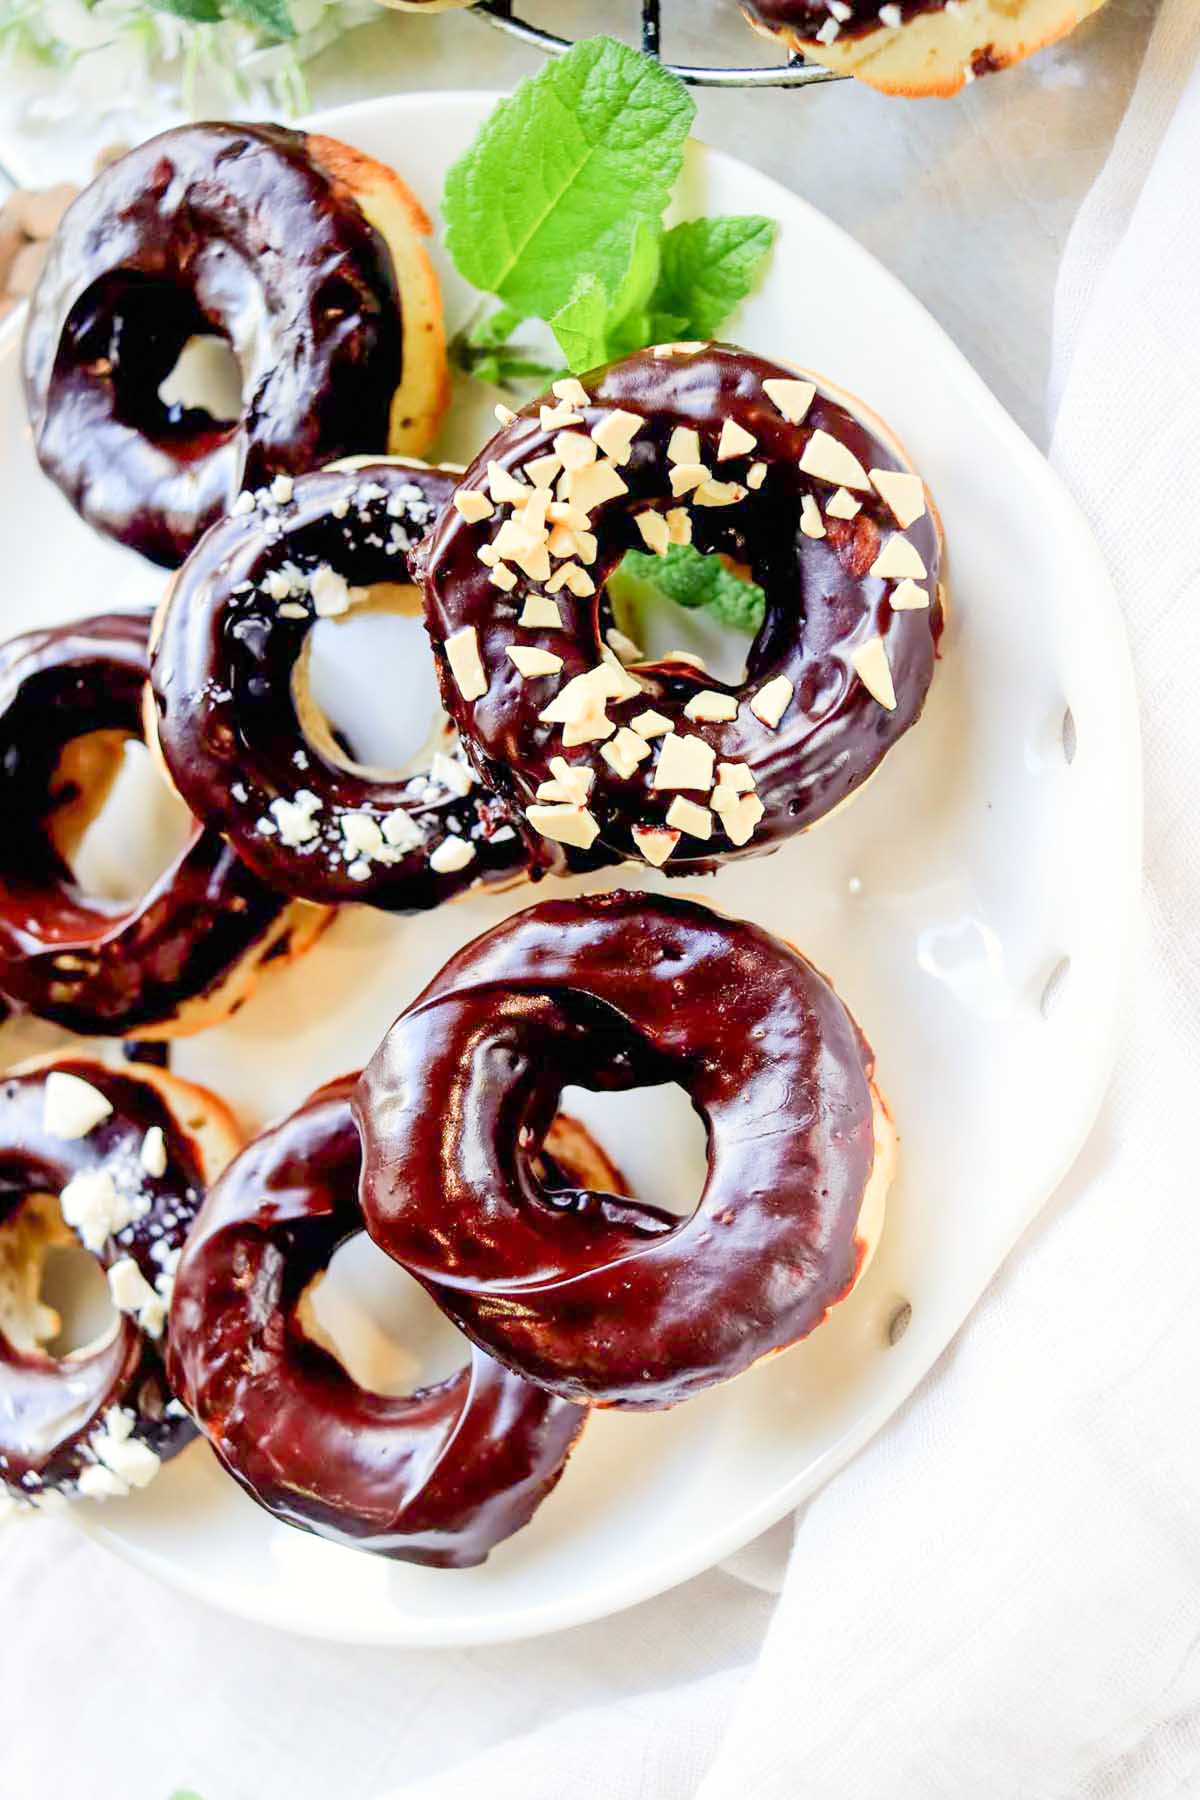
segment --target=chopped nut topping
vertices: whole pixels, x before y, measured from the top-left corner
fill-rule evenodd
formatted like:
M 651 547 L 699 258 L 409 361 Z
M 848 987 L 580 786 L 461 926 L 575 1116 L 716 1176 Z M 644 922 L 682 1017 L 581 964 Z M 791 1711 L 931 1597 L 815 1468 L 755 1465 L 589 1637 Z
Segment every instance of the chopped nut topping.
M 517 414 L 510 408 L 504 404 L 498 402 L 494 408 L 494 415 L 502 427 L 508 426 L 515 421 Z
M 585 530 L 577 530 L 574 534 L 578 558 L 587 565 L 594 563 L 598 554 L 598 540 L 594 534 Z
M 537 798 L 542 801 L 556 802 L 577 806 L 585 806 L 594 781 L 594 770 L 584 764 L 570 764 L 563 757 L 552 757 L 549 765 L 553 779 L 541 783 L 537 789 Z
M 865 470 L 849 448 L 824 430 L 816 429 L 810 436 L 800 460 L 799 467 L 802 472 L 835 485 L 868 492 L 870 483 Z
M 850 660 L 855 672 L 874 699 L 888 711 L 895 710 L 897 703 L 891 670 L 882 639 L 877 635 L 852 650 Z
M 43 1128 L 47 1135 L 63 1140 L 82 1139 L 113 1112 L 112 1104 L 96 1087 L 82 1078 L 61 1070 L 51 1070 L 47 1075 L 43 1092 Z
M 638 764 L 652 753 L 650 746 L 639 734 L 627 727 L 622 727 L 613 739 L 603 745 L 600 753 L 602 757 L 620 778 L 627 779 L 634 773 Z
M 570 406 L 565 403 L 560 403 L 554 406 L 541 405 L 539 411 L 539 423 L 543 432 L 552 431 L 561 428 L 584 424 L 584 418 Z
M 482 544 L 476 553 L 477 560 L 489 568 L 494 568 L 501 559 L 499 553 L 492 542 Z
M 501 561 L 489 571 L 489 580 L 503 591 L 511 591 L 517 585 L 517 577 L 515 572 Z
M 567 583 L 571 570 L 580 566 L 572 562 L 563 562 L 547 580 L 546 585 L 548 594 L 554 594 L 560 591 Z
M 651 785 L 657 789 L 682 789 L 710 791 L 713 785 L 713 768 L 716 751 L 700 737 L 673 731 L 664 738 Z
M 873 469 L 869 471 L 869 478 L 891 511 L 901 529 L 906 529 L 924 515 L 927 509 L 924 484 L 920 476 L 910 472 Z
M 507 647 L 506 654 L 523 678 L 537 678 L 557 673 L 563 668 L 563 657 L 538 647 L 512 645 Z
M 756 794 L 750 793 L 741 797 L 734 806 L 728 808 L 720 814 L 721 824 L 726 834 L 735 845 L 740 846 L 748 842 L 765 811 L 763 803 Z
M 161 1178 L 166 1172 L 168 1161 L 167 1145 L 164 1131 L 161 1126 L 155 1125 L 148 1128 L 143 1138 L 139 1154 L 139 1161 L 144 1172 L 153 1178 Z
M 477 632 L 474 626 L 464 626 L 445 639 L 444 650 L 455 682 L 464 700 L 472 701 L 477 699 L 487 692 L 488 682 L 479 653 Z
M 898 582 L 888 597 L 892 608 L 896 611 L 926 609 L 930 603 L 928 591 L 909 578 L 905 578 Z
M 800 424 L 806 416 L 816 392 L 816 384 L 798 379 L 770 378 L 763 382 L 764 391 L 785 420 L 794 425 Z
M 846 488 L 840 486 L 825 504 L 826 515 L 848 520 L 857 516 L 861 508 L 861 502 L 853 498 Z
M 671 720 L 653 709 L 648 709 L 631 718 L 631 728 L 645 739 L 650 739 L 674 731 L 674 726 Z
M 574 377 L 563 377 L 554 382 L 551 390 L 559 400 L 576 407 L 585 408 L 590 404 L 590 397 L 580 381 Z
M 604 417 L 593 429 L 591 435 L 601 452 L 616 464 L 621 465 L 628 461 L 631 454 L 633 438 L 642 430 L 646 422 L 642 416 L 622 409 L 616 409 Z
M 468 523 L 479 523 L 493 515 L 494 507 L 488 496 L 479 489 L 459 489 L 454 496 L 454 506 L 459 513 Z
M 733 720 L 737 716 L 738 702 L 734 696 L 709 688 L 698 692 L 689 699 L 684 708 L 685 716 L 696 722 L 717 722 Z
M 429 857 L 429 865 L 437 873 L 455 873 L 468 866 L 476 857 L 475 845 L 461 836 L 449 834 L 435 846 Z
M 531 593 L 526 597 L 522 611 L 518 619 L 518 624 L 525 629 L 562 629 L 562 619 L 557 602 L 543 594 Z
M 595 584 L 588 572 L 576 563 L 566 563 L 560 572 L 564 574 L 565 584 L 569 591 L 577 597 L 585 598 L 595 594 Z
M 476 778 L 470 766 L 460 759 L 437 750 L 431 759 L 429 774 L 430 780 L 443 786 L 460 797 L 465 797 L 475 784 Z
M 884 543 L 869 571 L 870 576 L 885 578 L 907 578 L 920 579 L 926 577 L 927 571 L 919 553 L 910 540 L 897 531 Z
M 584 512 L 590 514 L 601 505 L 629 491 L 627 485 L 613 464 L 605 461 L 599 461 L 578 471 L 567 471 L 561 481 L 569 483 L 568 492 L 562 497 Z
M 613 627 L 606 630 L 605 641 L 623 664 L 635 663 L 643 659 L 643 652 L 640 646 L 617 628 Z
M 645 860 L 653 866 L 660 867 L 667 861 L 679 841 L 680 832 L 661 826 L 633 826 L 631 834 L 636 847 Z
M 708 807 L 700 805 L 678 794 L 671 804 L 665 817 L 668 826 L 698 838 L 708 839 L 712 832 L 712 814 Z
M 525 817 L 533 828 L 548 839 L 584 849 L 590 848 L 599 832 L 598 822 L 587 808 L 564 805 L 535 805 L 525 809 Z
M 668 510 L 666 518 L 672 544 L 690 545 L 692 541 L 692 522 L 690 514 L 686 508 L 681 507 Z
M 652 510 L 636 514 L 634 522 L 644 542 L 649 550 L 658 555 L 665 555 L 670 543 L 670 531 L 666 519 L 658 512 Z
M 800 515 L 800 528 L 803 534 L 812 539 L 823 539 L 826 535 L 826 529 L 819 508 L 811 495 L 807 494 L 802 499 Z
M 549 490 L 563 467 L 557 455 L 549 453 L 529 461 L 524 467 L 524 473 L 528 475 L 537 490 Z
M 746 488 L 735 482 L 722 482 L 710 479 L 700 485 L 695 491 L 693 498 L 695 504 L 710 507 L 718 507 L 736 504 L 745 498 Z
M 653 355 L 657 358 L 663 358 L 679 354 L 683 355 L 697 353 L 706 348 L 706 343 L 702 341 L 674 341 L 653 346 Z
M 381 822 L 382 834 L 387 844 L 401 855 L 409 853 L 424 841 L 423 834 L 408 813 L 401 808 L 397 808 L 385 816 Z
M 343 814 L 340 820 L 341 833 L 349 850 L 355 854 L 374 857 L 386 846 L 381 827 L 369 814 L 360 811 Z
M 777 727 L 792 699 L 794 690 L 792 682 L 781 674 L 765 684 L 750 701 L 750 711 L 772 730 Z
M 592 438 L 578 431 L 561 431 L 554 437 L 554 449 L 564 470 L 574 471 L 584 468 L 597 460 L 597 447 Z
M 753 791 L 756 786 L 756 779 L 748 764 L 740 762 L 721 762 L 717 766 L 718 785 L 733 789 L 737 793 Z
M 606 739 L 612 735 L 616 727 L 606 714 L 607 701 L 628 698 L 641 692 L 639 685 L 628 678 L 614 658 L 613 664 L 603 661 L 592 669 L 572 678 L 538 715 L 541 722 L 562 724 L 563 728 L 563 745 L 568 748 L 584 743 Z
M 761 488 L 767 473 L 767 465 L 761 461 L 753 463 L 747 473 L 747 484 L 750 489 L 757 490 Z
M 692 428 L 677 426 L 673 431 L 668 442 L 666 454 L 669 462 L 676 464 L 699 464 L 701 457 L 700 439 L 697 431 Z
M 720 461 L 735 457 L 746 455 L 756 447 L 757 439 L 733 419 L 726 419 L 723 424 L 717 447 L 716 460 Z
M 529 498 L 532 490 L 524 483 L 517 479 L 501 465 L 493 461 L 488 464 L 487 480 L 491 498 L 497 503 L 521 504 Z
M 670 482 L 673 495 L 677 498 L 698 488 L 709 479 L 710 472 L 703 464 L 697 463 L 680 463 L 673 465 L 670 471 Z

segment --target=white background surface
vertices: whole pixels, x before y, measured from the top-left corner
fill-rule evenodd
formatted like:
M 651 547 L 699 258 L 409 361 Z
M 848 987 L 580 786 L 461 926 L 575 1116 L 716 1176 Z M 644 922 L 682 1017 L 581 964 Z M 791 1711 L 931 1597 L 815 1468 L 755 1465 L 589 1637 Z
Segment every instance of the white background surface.
M 338 1654 L 218 1623 L 63 1534 L 53 1554 L 17 1563 L 7 1572 L 5 1617 L 40 1621 L 0 1695 L 0 1720 L 14 1792 L 80 1791 L 102 1800 L 152 1800 L 180 1781 L 195 1781 L 208 1800 L 374 1794 L 384 1786 L 405 1787 L 478 1751 L 517 1738 L 516 1748 L 435 1786 L 439 1797 L 479 1791 L 493 1770 L 498 1779 L 525 1771 L 519 1792 L 637 1794 L 640 1800 L 693 1791 L 728 1717 L 731 1684 L 758 1654 L 771 1605 L 752 1590 L 716 1573 L 642 1608 L 618 1630 L 597 1625 L 538 1647 L 383 1659 L 365 1651 Z M 733 1769 L 753 1770 L 756 1792 L 791 1795 L 1091 1795 L 1188 1793 L 1188 1471 L 1164 1461 L 1162 1432 L 1138 1444 L 1133 1422 L 1148 1401 L 1145 1373 L 1187 1298 L 1186 1256 L 1169 1258 L 1156 1277 L 1160 1300 L 1126 1360 L 1105 1358 L 1108 1383 L 1123 1385 L 1135 1406 L 1112 1450 L 1143 1461 L 1161 1478 L 1148 1496 L 1125 1487 L 1114 1539 L 1104 1536 L 1112 1505 L 1096 1506 L 1085 1484 L 1046 1522 L 1054 1539 L 1027 1562 L 998 1568 L 998 1545 L 1023 1526 L 1028 1534 L 1053 1465 L 1049 1439 L 1023 1443 L 1025 1511 L 1003 1520 L 997 1541 L 994 1516 L 1014 1478 L 1007 1440 L 985 1433 L 980 1480 L 947 1489 L 958 1507 L 973 1508 L 966 1552 L 949 1565 L 939 1553 L 963 1521 L 943 1506 L 932 1509 L 890 1568 L 880 1568 L 875 1542 L 891 1505 L 890 1481 L 927 1493 L 932 1450 L 959 1461 L 977 1448 L 966 1434 L 944 1441 L 947 1418 L 997 1406 L 1016 1372 L 1003 1344 L 1021 1285 L 997 1284 L 978 1332 L 893 1437 L 812 1510 L 813 1575 L 855 1572 L 853 1606 L 878 1617 L 900 1711 L 890 1709 L 892 1683 L 875 1667 L 870 1716 L 892 1771 L 903 1744 L 905 1772 L 882 1784 L 860 1784 L 844 1761 L 842 1778 L 829 1778 L 830 1756 L 811 1782 L 766 1754 L 807 1742 L 809 1728 L 765 1735 L 761 1719 L 744 1721 Z M 949 127 L 935 121 L 897 143 L 888 103 L 850 94 L 871 116 L 868 130 L 859 112 L 854 129 L 789 156 L 776 121 L 848 92 L 771 98 L 771 125 L 738 147 L 764 167 L 790 166 L 790 180 L 837 216 L 850 206 L 850 179 L 875 202 L 854 220 L 856 230 L 942 315 L 1002 398 L 1039 434 L 1051 272 L 1066 220 L 1106 149 L 1125 69 L 1094 51 L 1112 18 L 1114 46 L 1138 22 L 1115 2 L 1080 41 L 1097 76 L 1065 111 L 1058 87 L 1027 86 L 1028 72 L 978 85 Z M 1123 1107 L 1050 1222 L 1051 1282 L 1026 1284 L 1026 1325 L 1062 1303 L 1064 1284 L 1101 1285 L 1119 1249 L 1085 1266 L 1063 1219 L 1113 1158 L 1114 1136 L 1136 1128 L 1137 1068 L 1124 1071 Z M 823 1634 L 807 1652 L 819 1656 L 822 1681 L 796 1679 L 808 1671 L 789 1656 L 786 1688 L 770 1696 L 770 1719 L 801 1722 L 803 1695 L 818 1689 L 849 1704 L 860 1691 L 849 1666 L 822 1654 L 838 1621 L 825 1593 L 792 1596 L 792 1617 L 808 1615 Z M 938 1643 L 938 1678 L 913 1663 L 924 1642 L 905 1627 L 905 1613 L 887 1607 L 893 1585 L 914 1620 L 930 1585 L 947 1581 L 961 1604 L 963 1627 Z M 1157 1567 L 1180 1603 L 1156 1609 L 1145 1601 L 1147 1564 L 1113 1556 L 1131 1540 L 1133 1498 L 1147 1499 L 1180 1558 L 1172 1566 L 1163 1551 Z M 1156 808 L 1154 823 L 1175 845 L 1155 916 L 1156 944 L 1169 943 L 1185 914 L 1186 838 L 1170 823 L 1184 816 L 1177 803 Z M 1156 984 L 1156 1033 L 1141 1049 L 1148 1073 L 1167 1082 L 1170 1064 L 1152 1058 L 1164 1032 L 1185 1030 L 1191 989 L 1186 957 Z M 43 1750 L 62 1717 L 61 1687 L 47 1712 L 47 1689 L 59 1686 L 66 1659 L 40 1622 L 60 1619 L 71 1643 L 71 1704 L 83 1760 L 56 1786 L 64 1757 Z M 1089 1337 L 1056 1345 L 1058 1381 L 1019 1372 L 1047 1396 L 1039 1412 L 1060 1430 L 1063 1414 L 1051 1403 L 1089 1362 Z M 1165 1206 L 1176 1168 L 1159 1156 L 1140 1171 L 1148 1182 L 1143 1207 L 1173 1244 L 1172 1221 Z M 558 1749 L 557 1786 L 520 1761 L 520 1733 L 547 1726 Z M 1077 470 L 1089 431 L 1114 431 L 1128 412 L 1075 403 L 1072 448 Z M 972 1726 L 982 1720 L 979 1698 L 972 1709 L 968 1660 L 987 1676 L 986 1740 Z M 1084 1726 L 1066 1699 L 1086 1682 L 1103 1709 Z M 952 226 L 988 212 L 988 230 L 975 235 L 977 262 Z M 713 114 L 768 102 L 714 97 L 701 124 L 715 140 Z M 981 1586 L 981 1569 L 996 1567 L 1020 1613 Z M 1023 97 L 1024 133 L 1018 150 L 1006 100 L 1013 83 Z M 1004 1746 L 986 1784 L 970 1778 L 985 1747 Z M 1143 1670 L 1134 1722 L 1113 1707 Z M 1078 1540 L 1086 1560 L 1071 1564 L 1075 1580 L 1048 1578 Z M 1107 514 L 1120 488 L 1079 483 Z M 1098 1598 L 1075 1632 L 1061 1631 L 1088 1593 Z M 922 139 L 961 132 L 957 156 Z M 1044 1590 L 1037 1605 L 1018 1584 L 1036 1570 Z M 1155 734 L 1157 776 L 1172 745 Z M 858 1550 L 846 1541 L 847 1520 L 857 1520 Z M 1147 623 L 1138 648 L 1153 648 L 1153 626 Z M 993 120 L 985 132 L 975 109 L 985 104 Z M 453 21 L 460 32 L 484 30 L 471 20 Z M 1116 1467 L 1097 1472 L 1110 1493 Z M 1122 578 L 1134 583 L 1138 570 L 1122 561 Z M 1133 280 L 1129 304 L 1146 304 Z M 1056 129 L 1040 129 L 1038 104 Z M 831 1695 L 827 1679 L 840 1674 L 841 1690 Z

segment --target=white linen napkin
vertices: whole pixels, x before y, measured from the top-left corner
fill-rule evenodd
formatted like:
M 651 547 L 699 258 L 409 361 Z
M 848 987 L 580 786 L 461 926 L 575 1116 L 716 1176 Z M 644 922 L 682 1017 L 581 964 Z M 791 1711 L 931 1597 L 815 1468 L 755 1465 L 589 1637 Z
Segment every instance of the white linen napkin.
M 1128 117 L 1067 249 L 1056 320 L 1054 458 L 1095 525 L 1120 588 L 1138 667 L 1146 729 L 1147 879 L 1136 1014 L 1108 1106 L 1081 1162 L 905 1411 L 799 1516 L 713 1573 L 625 1615 L 542 1642 L 473 1652 L 385 1653 L 298 1642 L 220 1618 L 120 1565 L 52 1519 L 7 1533 L 0 1545 L 0 1599 L 6 1646 L 0 1690 L 0 1791 L 15 1795 L 79 1792 L 99 1800 L 163 1800 L 178 1785 L 214 1800 L 581 1800 L 1153 1800 L 1200 1791 L 1200 1196 L 1191 1151 L 1200 1052 L 1200 548 L 1200 6 L 1167 0 Z

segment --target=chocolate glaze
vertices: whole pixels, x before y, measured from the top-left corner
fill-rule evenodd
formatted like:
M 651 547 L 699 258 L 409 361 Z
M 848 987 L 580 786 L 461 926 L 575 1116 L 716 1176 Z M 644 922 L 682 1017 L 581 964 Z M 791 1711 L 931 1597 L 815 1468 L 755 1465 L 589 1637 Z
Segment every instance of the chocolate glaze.
M 11 1003 L 84 1034 L 118 1035 L 173 1019 L 182 1002 L 210 992 L 274 925 L 286 902 L 254 877 L 216 833 L 197 824 L 181 852 L 145 895 L 131 904 L 90 898 L 82 893 L 47 830 L 55 808 L 78 796 L 56 785 L 57 762 L 66 745 L 95 731 L 142 732 L 141 700 L 148 672 L 148 617 L 117 613 L 24 635 L 0 647 L 0 799 L 6 826 L 0 837 L 0 990 Z
M 379 1246 L 410 1270 L 472 1339 L 514 1369 L 564 1397 L 629 1408 L 664 1408 L 732 1375 L 809 1333 L 853 1283 L 861 1257 L 855 1229 L 874 1155 L 869 1050 L 833 988 L 798 953 L 757 927 L 725 918 L 691 901 L 617 892 L 534 906 L 467 945 L 397 1020 L 364 1073 L 354 1100 L 365 1152 L 361 1196 L 367 1228 Z M 684 1086 L 707 1129 L 710 1171 L 696 1211 L 683 1222 L 626 1198 L 585 1190 L 551 1191 L 537 1167 L 538 1148 L 566 1085 L 623 1090 L 674 1082 Z
M 460 765 L 473 790 L 460 795 L 425 773 L 404 778 L 348 767 L 324 753 L 306 734 L 297 710 L 294 676 L 317 613 L 302 583 L 281 605 L 265 584 L 281 573 L 331 567 L 355 587 L 408 581 L 408 553 L 455 489 L 451 475 L 419 465 L 381 462 L 346 471 L 314 473 L 296 480 L 292 500 L 281 504 L 264 499 L 255 513 L 227 518 L 206 537 L 174 582 L 151 663 L 160 744 L 172 777 L 191 809 L 228 838 L 244 861 L 274 887 L 308 900 L 364 902 L 390 911 L 425 911 L 478 882 L 510 881 L 526 867 L 527 855 L 504 804 L 478 786 L 468 763 Z M 352 814 L 381 826 L 395 813 L 403 814 L 420 839 L 367 858 L 347 845 L 341 822 Z M 290 845 L 276 826 L 270 807 L 306 793 L 315 798 L 312 836 Z M 470 842 L 476 854 L 464 868 L 439 872 L 430 863 L 431 852 L 448 836 Z
M 62 1058 L 54 1066 L 90 1083 L 109 1099 L 114 1111 L 82 1139 L 64 1140 L 46 1132 L 43 1116 L 47 1068 L 0 1078 L 0 1233 L 19 1227 L 38 1195 L 56 1195 L 83 1171 L 109 1170 L 120 1190 L 146 1203 L 143 1215 L 107 1241 L 97 1260 L 105 1270 L 124 1257 L 132 1257 L 151 1286 L 169 1268 L 163 1259 L 180 1248 L 202 1199 L 202 1176 L 195 1142 L 155 1089 L 131 1071 L 118 1073 L 90 1060 Z M 134 1435 L 166 1461 L 195 1436 L 194 1425 L 172 1402 L 159 1343 L 144 1333 L 133 1318 L 122 1314 L 105 1340 L 59 1360 L 44 1350 L 18 1349 L 5 1334 L 0 1314 L 0 1480 L 29 1499 L 49 1489 L 73 1491 L 81 1470 L 97 1459 L 87 1442 L 111 1406 L 135 1413 Z M 152 1125 L 163 1129 L 168 1162 L 163 1176 L 149 1175 L 139 1160 L 143 1138 Z M 74 1244 L 74 1234 L 62 1227 L 61 1237 Z
M 827 537 L 814 541 L 798 529 L 802 498 L 828 499 L 834 488 L 801 474 L 797 465 L 812 432 L 819 427 L 841 440 L 866 468 L 897 469 L 894 453 L 834 399 L 818 391 L 801 426 L 789 425 L 762 389 L 764 379 L 794 377 L 795 372 L 729 346 L 706 345 L 691 354 L 635 354 L 586 378 L 588 429 L 618 407 L 647 419 L 620 473 L 630 492 L 596 509 L 591 521 L 600 546 L 591 574 L 598 590 L 628 548 L 645 549 L 633 515 L 652 501 L 661 512 L 687 503 L 671 496 L 667 446 L 677 425 L 698 429 L 703 458 L 719 479 L 744 481 L 750 462 L 767 464 L 764 485 L 733 506 L 691 508 L 695 543 L 702 552 L 725 551 L 749 568 L 767 595 L 765 622 L 749 651 L 745 683 L 735 687 L 676 660 L 634 666 L 645 697 L 608 704 L 611 719 L 621 725 L 648 705 L 713 746 L 718 761 L 745 762 L 753 770 L 765 815 L 742 850 L 727 841 L 717 820 L 710 840 L 681 836 L 665 872 L 694 874 L 738 855 L 760 854 L 814 823 L 859 787 L 920 714 L 932 675 L 943 615 L 937 597 L 939 535 L 929 512 L 906 531 L 929 572 L 930 609 L 894 611 L 888 598 L 894 584 L 865 573 L 896 523 L 878 494 L 854 494 L 862 509 L 854 520 L 824 519 Z M 530 583 L 501 594 L 477 556 L 500 524 L 500 508 L 491 519 L 473 525 L 449 508 L 416 554 L 445 703 L 481 773 L 516 810 L 529 806 L 558 753 L 595 771 L 588 807 L 601 828 L 593 854 L 635 855 L 630 828 L 662 824 L 675 794 L 651 789 L 657 756 L 646 757 L 629 778 L 615 776 L 594 742 L 563 752 L 561 728 L 537 718 L 564 682 L 598 663 L 604 601 L 558 594 L 563 630 L 529 631 L 515 624 Z M 461 480 L 464 489 L 483 487 L 490 462 L 515 473 L 553 449 L 554 431 L 542 431 L 535 402 L 493 438 Z M 448 670 L 443 641 L 463 626 L 475 626 L 489 688 L 481 699 L 465 702 Z M 897 695 L 896 710 L 886 712 L 852 671 L 848 652 L 875 634 L 882 636 Z M 514 642 L 550 649 L 565 659 L 561 676 L 523 681 L 504 652 Z M 783 673 L 796 690 L 778 728 L 770 729 L 753 715 L 747 702 L 767 681 Z M 737 719 L 721 724 L 693 723 L 682 716 L 687 700 L 703 688 L 738 696 Z M 716 441 L 725 420 L 734 420 L 757 439 L 750 455 L 716 462 Z
M 168 130 L 124 156 L 99 174 L 64 216 L 30 307 L 24 345 L 24 386 L 40 464 L 89 523 L 160 563 L 175 566 L 243 488 L 260 486 L 278 472 L 297 473 L 343 454 L 387 448 L 390 400 L 401 378 L 401 329 L 398 292 L 389 250 L 345 186 L 313 160 L 306 134 L 271 125 L 205 123 Z M 189 336 L 223 335 L 241 363 L 246 391 L 241 419 L 221 426 L 202 411 L 163 407 L 157 392 Z
M 804 39 L 816 41 L 818 31 L 834 16 L 827 0 L 741 0 L 742 9 L 752 21 L 774 31 L 789 32 Z M 880 0 L 842 0 L 835 21 L 840 26 L 839 37 L 858 37 L 877 30 L 889 29 L 880 18 Z M 898 0 L 898 8 L 903 24 L 921 14 L 945 10 L 946 0 Z M 850 16 L 842 17 L 843 6 Z
M 338 1246 L 363 1229 L 357 1194 L 362 1152 L 350 1105 L 355 1076 L 329 1084 L 245 1149 L 212 1190 L 188 1244 L 177 1275 L 171 1325 L 171 1372 L 228 1470 L 273 1516 L 322 1536 L 397 1559 L 445 1568 L 479 1565 L 495 1545 L 525 1524 L 559 1478 L 587 1415 L 520 1380 L 477 1349 L 451 1378 L 407 1396 L 385 1396 L 362 1389 L 332 1355 L 305 1334 L 296 1314 L 303 1291 L 325 1270 Z

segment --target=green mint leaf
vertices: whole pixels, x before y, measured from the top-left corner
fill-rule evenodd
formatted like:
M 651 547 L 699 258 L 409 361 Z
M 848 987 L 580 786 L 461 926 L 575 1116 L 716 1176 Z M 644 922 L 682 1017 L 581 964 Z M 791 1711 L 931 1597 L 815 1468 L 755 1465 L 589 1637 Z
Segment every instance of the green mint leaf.
M 511 308 L 500 307 L 476 321 L 467 334 L 467 341 L 472 347 L 497 348 L 505 344 L 524 321 L 523 315 Z
M 704 555 L 689 545 L 671 545 L 663 557 L 629 550 L 606 585 L 617 627 L 639 643 L 644 637 L 642 622 L 646 610 L 665 599 L 685 608 L 705 607 L 727 628 L 754 637 L 762 626 L 765 610 L 765 593 L 760 586 L 731 572 L 717 555 Z
M 596 368 L 607 360 L 606 326 L 609 310 L 608 299 L 598 277 L 589 274 L 580 277 L 567 302 L 548 321 L 562 352 L 568 368 L 575 375 Z
M 640 218 L 636 224 L 627 268 L 611 298 L 610 309 L 610 332 L 619 329 L 623 322 L 633 318 L 646 316 L 650 300 L 659 279 L 661 256 L 662 227 L 659 220 Z
M 218 0 L 150 0 L 152 10 L 167 13 L 196 23 L 216 23 L 223 17 Z
M 560 368 L 541 363 L 525 356 L 510 346 L 502 346 L 496 350 L 480 352 L 468 371 L 477 378 L 509 392 L 531 383 L 542 388 L 562 372 Z
M 702 339 L 712 338 L 732 311 L 751 291 L 776 234 L 776 224 L 764 216 L 750 215 L 703 218 L 679 224 L 664 235 L 661 247 L 661 268 L 652 306 L 686 321 L 681 336 Z
M 461 274 L 477 288 L 495 294 L 516 311 L 548 320 L 571 302 L 581 275 L 593 275 L 608 297 L 616 294 L 628 273 L 639 221 L 659 219 L 681 170 L 683 149 L 696 109 L 684 86 L 652 60 L 608 37 L 585 40 L 527 80 L 492 112 L 468 153 L 449 171 L 443 201 L 447 247 Z
M 296 31 L 287 0 L 223 0 L 223 10 L 226 16 L 255 27 L 271 36 L 281 39 L 294 38 Z

